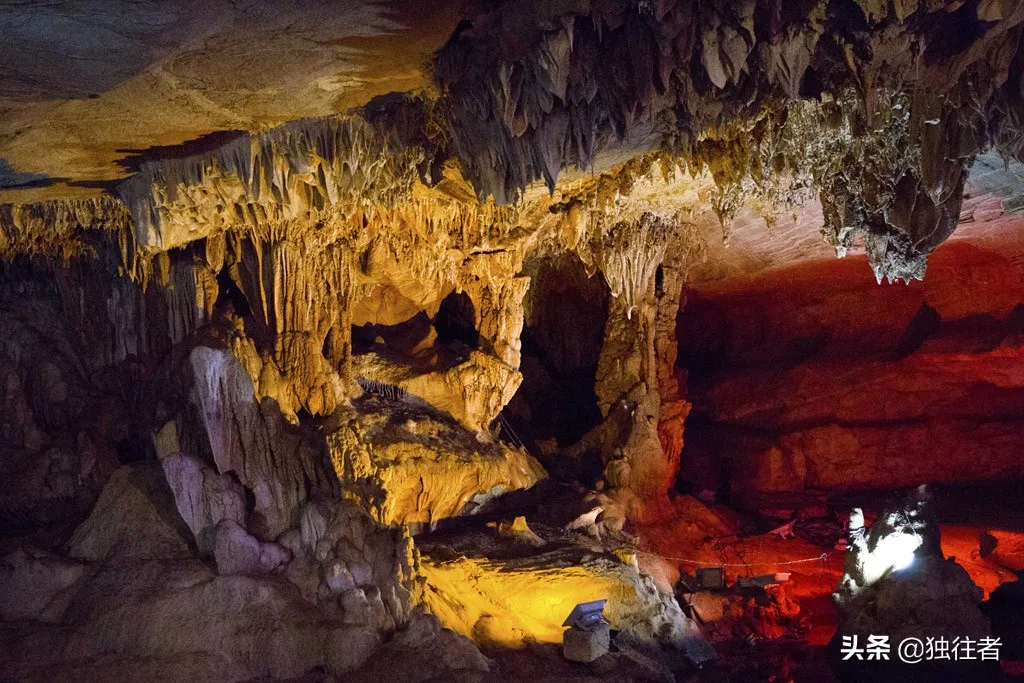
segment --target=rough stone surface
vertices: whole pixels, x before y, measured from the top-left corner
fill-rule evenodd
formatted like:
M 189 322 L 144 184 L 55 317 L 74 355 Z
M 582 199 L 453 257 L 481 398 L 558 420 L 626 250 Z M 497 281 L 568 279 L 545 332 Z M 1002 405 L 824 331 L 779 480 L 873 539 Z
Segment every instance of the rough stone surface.
M 111 476 L 89 517 L 77 528 L 68 545 L 68 553 L 71 558 L 92 562 L 161 560 L 190 557 L 192 551 L 187 541 L 188 530 L 176 514 L 173 499 L 159 467 L 151 463 L 135 467 L 127 466 L 119 469 Z
M 85 10 L 68 7 L 5 8 L 0 17 L 11 57 L 2 81 L 3 105 L 12 115 L 5 120 L 4 137 L 19 129 L 28 133 L 0 147 L 16 179 L 112 180 L 125 176 L 125 169 L 116 162 L 128 151 L 191 142 L 211 132 L 246 129 L 297 118 L 321 116 L 361 104 L 377 94 L 420 88 L 426 81 L 423 65 L 430 53 L 442 44 L 458 21 L 454 3 L 437 3 L 428 8 L 412 1 L 396 7 L 349 1 L 331 8 L 291 7 L 270 12 L 260 5 L 211 7 L 187 0 L 146 7 L 116 0 L 105 0 Z M 61 185 L 61 194 L 95 195 L 96 189 Z M 213 145 L 231 137 L 213 136 Z
M 179 513 L 192 532 L 201 551 L 209 552 L 214 529 L 222 520 L 230 520 L 240 524 L 244 523 L 246 516 L 244 490 L 237 480 L 228 475 L 220 475 L 194 457 L 176 454 L 161 458 L 161 466 L 174 495 Z
M 849 521 L 851 551 L 845 557 L 846 570 L 834 594 L 839 620 L 838 634 L 846 635 L 859 634 L 864 641 L 869 634 L 889 634 L 892 642 L 898 643 L 909 637 L 981 638 L 989 634 L 989 623 L 978 608 L 984 592 L 971 581 L 969 574 L 951 558 L 944 558 L 941 551 L 938 524 L 931 509 L 931 500 L 923 488 L 900 505 L 888 510 L 869 528 L 865 528 L 863 517 L 857 509 Z
M 1020 459 L 1024 356 L 1019 315 L 1024 308 L 1024 284 L 1017 240 L 1007 235 L 994 243 L 972 239 L 948 243 L 934 253 L 928 280 L 895 289 L 880 289 L 852 263 L 811 263 L 745 279 L 723 281 L 689 293 L 678 333 L 684 344 L 683 363 L 690 365 L 689 390 L 700 421 L 688 441 L 693 450 L 683 474 L 699 488 L 717 488 L 726 478 L 737 492 L 762 493 L 817 489 L 835 490 L 1017 477 L 1022 473 Z
M 235 520 L 225 519 L 216 525 L 213 531 L 213 554 L 219 574 L 255 574 L 270 573 L 282 570 L 291 558 L 291 554 L 285 549 L 275 543 L 262 543 L 249 534 Z
M 469 533 L 423 544 L 421 566 L 427 580 L 424 601 L 445 626 L 482 644 L 521 647 L 525 640 L 561 644 L 563 636 L 562 622 L 578 603 L 604 598 L 608 600 L 605 613 L 613 628 L 631 633 L 642 640 L 678 650 L 685 650 L 692 640 L 700 640 L 698 629 L 683 613 L 672 595 L 660 592 L 651 577 L 639 574 L 635 563 L 627 564 L 616 556 L 591 548 L 578 537 L 553 536 L 541 548 L 524 539 L 513 545 L 502 543 L 500 534 Z
M 590 663 L 603 656 L 609 651 L 610 643 L 610 629 L 607 624 L 603 624 L 591 630 L 580 629 L 573 627 L 566 630 L 563 636 L 563 654 L 566 659 L 577 662 Z
M 86 567 L 82 564 L 70 562 L 52 554 L 29 548 L 21 548 L 4 557 L 0 566 L 0 620 L 7 621 L 28 620 L 59 621 L 70 597 L 66 595 L 75 583 L 85 575 Z
M 670 571 L 642 574 L 633 523 L 659 521 L 702 558 L 721 558 L 713 539 L 739 530 L 739 522 L 688 499 L 669 500 L 679 466 L 706 462 L 737 494 L 1016 473 L 1007 451 L 1019 450 L 1022 248 L 996 249 L 1012 223 L 1014 167 L 994 168 L 993 159 L 1021 157 L 1023 4 L 1011 1 L 604 2 L 389 3 L 273 7 L 258 0 L 209 9 L 185 0 L 160 5 L 96 0 L 84 11 L 67 3 L 9 3 L 0 9 L 0 30 L 11 45 L 0 92 L 0 478 L 5 580 L 31 598 L 4 615 L 28 618 L 2 628 L 0 679 L 272 680 L 332 676 L 369 680 L 480 680 L 493 673 L 474 643 L 494 648 L 536 642 L 557 655 L 561 618 L 579 600 L 609 596 L 609 616 L 622 635 L 616 665 L 667 680 L 677 656 L 705 645 L 666 587 Z M 549 505 L 541 462 L 578 494 L 558 520 L 516 522 Z M 765 267 L 819 253 L 801 232 L 808 227 L 827 253 L 865 252 L 849 265 L 768 272 Z M 805 542 L 745 541 L 756 560 L 807 557 Z M 702 456 L 701 418 L 743 436 Z M 962 586 L 955 567 L 922 558 L 928 586 Z M 792 246 L 759 250 L 750 234 L 762 225 Z M 721 255 L 732 229 L 743 254 L 700 269 L 697 260 Z M 673 325 L 684 297 L 705 328 Z M 689 389 L 674 368 L 705 352 Z M 979 243 L 940 248 L 959 224 Z M 896 292 L 875 283 L 921 280 L 931 257 L 929 279 Z M 682 439 L 691 400 L 697 420 Z
M 463 427 L 414 402 L 401 405 L 382 405 L 379 412 L 372 412 L 372 402 L 353 412 L 342 414 L 340 427 L 329 436 L 330 455 L 339 480 L 356 496 L 375 519 L 384 524 L 432 524 L 444 519 L 474 512 L 490 499 L 503 493 L 530 487 L 543 478 L 544 472 L 536 460 L 522 450 L 513 449 L 500 442 L 482 443 Z
M 490 663 L 467 639 L 441 626 L 434 617 L 417 613 L 370 661 L 350 675 L 347 679 L 363 683 L 388 680 L 416 683 L 435 679 L 484 680 L 479 674 L 490 672 Z

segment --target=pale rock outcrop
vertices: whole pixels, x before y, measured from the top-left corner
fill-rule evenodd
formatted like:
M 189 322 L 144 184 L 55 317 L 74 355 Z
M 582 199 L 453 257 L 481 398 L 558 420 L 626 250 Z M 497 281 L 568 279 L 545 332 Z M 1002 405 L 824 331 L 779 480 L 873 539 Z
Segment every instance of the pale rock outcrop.
M 230 474 L 219 474 L 196 457 L 182 454 L 177 435 L 176 422 L 167 423 L 154 438 L 157 454 L 166 479 L 173 493 L 179 514 L 192 532 L 200 552 L 209 553 L 214 549 L 215 528 L 222 520 L 229 520 L 243 525 L 247 516 L 243 486 Z
M 391 629 L 405 621 L 418 598 L 418 564 L 411 537 L 404 528 L 386 528 L 377 523 L 355 502 L 318 499 L 304 506 L 298 543 L 291 549 L 297 561 L 310 560 L 320 567 L 315 586 L 299 586 L 318 600 L 336 600 L 343 610 L 346 621 L 375 624 L 381 630 Z M 297 565 L 294 560 L 289 569 L 290 575 Z
M 185 540 L 190 531 L 176 515 L 174 501 L 159 465 L 151 462 L 119 469 L 110 479 L 93 514 L 74 532 L 69 553 L 90 562 L 88 567 L 35 552 L 20 551 L 6 560 L 0 574 L 21 596 L 17 609 L 4 617 L 59 620 L 59 625 L 14 636 L 17 655 L 0 664 L 0 676 L 39 681 L 74 668 L 80 669 L 83 677 L 138 676 L 156 662 L 164 672 L 153 680 L 183 676 L 190 680 L 240 680 L 296 677 L 318 668 L 340 676 L 360 667 L 381 643 L 381 632 L 405 621 L 409 610 L 412 567 L 411 544 L 396 542 L 394 532 L 382 529 L 351 504 L 326 504 L 322 509 L 338 511 L 319 533 L 316 552 L 303 546 L 300 530 L 295 530 L 293 550 L 257 541 L 232 519 L 223 519 L 214 530 L 214 555 L 219 576 L 197 558 Z M 300 590 L 281 577 L 265 576 L 268 571 L 283 569 L 292 553 L 331 565 L 345 562 L 362 587 L 346 589 L 350 596 L 332 605 L 329 599 L 319 602 L 316 587 L 309 601 L 300 598 Z M 295 569 L 298 576 L 318 577 L 316 562 Z M 157 442 L 168 443 L 168 429 Z M 126 673 L 129 662 L 140 668 Z M 354 591 L 365 599 L 357 605 Z
M 192 351 L 190 358 L 194 376 L 194 397 L 199 419 L 205 428 L 209 448 L 219 474 L 233 473 L 242 485 L 253 492 L 255 504 L 253 514 L 259 518 L 248 520 L 249 530 L 258 529 L 256 535 L 266 540 L 273 540 L 296 522 L 299 511 L 307 496 L 307 482 L 323 482 L 323 474 L 316 463 L 317 453 L 314 446 L 304 441 L 300 433 L 291 431 L 272 401 L 257 399 L 250 376 L 234 356 L 228 351 L 199 347 Z
M 236 520 L 224 519 L 217 524 L 213 531 L 213 554 L 219 574 L 247 574 L 256 575 L 281 571 L 291 559 L 291 553 L 277 544 L 260 542 L 246 531 Z

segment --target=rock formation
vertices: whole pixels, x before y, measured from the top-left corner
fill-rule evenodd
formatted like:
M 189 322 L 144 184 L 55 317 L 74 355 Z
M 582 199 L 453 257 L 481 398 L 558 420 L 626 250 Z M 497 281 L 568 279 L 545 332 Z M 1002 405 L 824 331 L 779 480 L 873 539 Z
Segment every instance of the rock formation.
M 373 681 L 389 671 L 414 682 L 447 675 L 480 678 L 492 665 L 476 648 L 554 642 L 571 602 L 606 595 L 625 650 L 700 651 L 698 629 L 631 559 L 633 523 L 663 520 L 681 509 L 671 504 L 692 400 L 703 417 L 732 426 L 771 423 L 772 433 L 735 450 L 750 478 L 736 477 L 736 491 L 941 481 L 950 467 L 919 456 L 934 446 L 981 477 L 1021 472 L 1002 453 L 1019 445 L 1020 261 L 942 244 L 958 226 L 972 162 L 987 150 L 1020 158 L 1022 3 L 993 1 L 607 1 L 474 3 L 440 32 L 449 10 L 406 9 L 425 34 L 400 51 L 396 11 L 354 1 L 336 12 L 271 11 L 259 1 L 213 12 L 207 28 L 168 14 L 113 4 L 90 21 L 51 7 L 0 10 L 20 46 L 53 22 L 90 25 L 70 76 L 16 54 L 13 81 L 0 74 L 0 106 L 14 123 L 0 124 L 0 432 L 0 524 L 3 528 L 1 677 L 34 680 L 64 677 L 233 680 L 298 678 L 311 672 Z M 749 287 L 683 290 L 692 272 L 745 219 L 774 229 L 818 198 L 824 243 L 840 255 L 862 248 L 870 287 L 838 282 L 823 310 L 815 287 L 846 267 L 811 268 L 788 301 L 752 274 Z M 538 507 L 566 479 L 587 509 L 556 529 L 529 526 L 518 506 Z M 733 373 L 692 387 L 675 367 L 710 349 Z M 244 31 L 254 31 L 253 85 L 234 98 L 219 86 L 218 58 L 234 64 L 231 83 L 246 79 Z M 101 127 L 36 100 L 48 92 L 73 112 L 104 112 Z M 389 61 L 355 39 L 369 35 L 406 57 Z M 929 257 L 933 276 L 895 296 L 875 283 L 922 280 Z M 853 393 L 832 370 L 835 352 L 858 379 Z M 991 276 L 1001 283 L 968 298 L 958 278 L 983 284 Z M 714 313 L 695 325 L 675 324 L 682 308 Z M 382 62 L 348 78 L 360 49 Z M 161 109 L 143 105 L 176 93 L 189 103 Z M 983 340 L 962 333 L 977 316 L 985 316 Z M 779 310 L 801 321 L 796 332 L 781 330 Z M 272 69 L 273 44 L 293 52 Z M 729 322 L 701 336 L 716 314 Z M 866 344 L 886 359 L 851 352 Z M 141 56 L 123 45 L 153 42 Z M 419 65 L 431 53 L 429 83 Z

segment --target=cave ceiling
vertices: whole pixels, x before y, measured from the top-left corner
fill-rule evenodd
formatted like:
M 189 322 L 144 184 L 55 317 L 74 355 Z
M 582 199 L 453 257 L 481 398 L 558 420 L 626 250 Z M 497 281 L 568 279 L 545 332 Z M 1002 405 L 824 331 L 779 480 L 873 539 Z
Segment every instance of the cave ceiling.
M 284 138 L 292 148 L 291 170 L 334 152 L 318 148 L 316 135 L 348 117 L 368 120 L 383 140 L 376 150 L 415 164 L 424 188 L 447 196 L 440 167 L 456 168 L 461 196 L 519 206 L 547 190 L 561 195 L 578 180 L 654 150 L 689 183 L 649 198 L 651 210 L 671 215 L 680 201 L 663 197 L 697 189 L 707 211 L 687 214 L 701 236 L 704 260 L 693 260 L 691 278 L 715 279 L 854 249 L 866 250 L 877 277 L 903 281 L 923 276 L 927 254 L 954 232 L 964 190 L 1010 201 L 1014 174 L 1006 165 L 1003 187 L 990 187 L 995 167 L 1015 162 L 1020 146 L 1021 67 L 1017 48 L 1024 9 L 1016 2 L 956 1 L 656 2 L 452 2 L 210 3 L 179 1 L 155 4 L 98 0 L 82 3 L 13 3 L 0 8 L 6 46 L 0 70 L 0 201 L 12 207 L 55 201 L 112 198 L 127 205 L 144 250 L 176 247 L 234 222 L 180 197 L 216 177 L 247 175 L 224 160 L 262 145 L 266 169 Z M 328 204 L 406 203 L 410 182 L 377 196 L 356 182 L 346 199 L 326 191 Z M 181 229 L 176 240 L 161 238 L 155 215 Z M 248 180 L 242 189 L 250 209 L 258 192 Z M 266 214 L 295 221 L 306 208 Z M 556 196 L 552 212 L 577 201 Z
M 10 3 L 0 4 L 0 29 L 4 46 L 0 64 L 0 201 L 98 195 L 112 183 L 132 173 L 140 159 L 196 153 L 218 147 L 239 131 L 265 129 L 294 119 L 335 115 L 381 94 L 421 89 L 429 83 L 426 68 L 430 55 L 446 41 L 458 20 L 458 3 L 453 0 L 380 2 L 362 0 L 259 2 L 88 0 L 84 2 Z

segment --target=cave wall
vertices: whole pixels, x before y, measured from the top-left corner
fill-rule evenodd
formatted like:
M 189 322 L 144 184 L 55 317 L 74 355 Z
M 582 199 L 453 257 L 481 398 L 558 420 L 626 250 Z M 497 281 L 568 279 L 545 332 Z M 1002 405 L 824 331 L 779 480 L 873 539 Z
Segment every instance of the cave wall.
M 689 288 L 677 331 L 682 344 L 681 361 L 696 415 L 688 424 L 682 482 L 697 488 L 729 488 L 741 501 L 752 495 L 805 490 L 841 490 L 999 479 L 1024 475 L 1021 434 L 1024 400 L 1024 258 L 1016 231 L 1020 218 L 1007 217 L 987 232 L 982 225 L 971 225 L 972 237 L 949 242 L 935 252 L 927 280 L 905 286 L 877 286 L 863 271 L 858 257 L 835 263 L 811 262 Z

